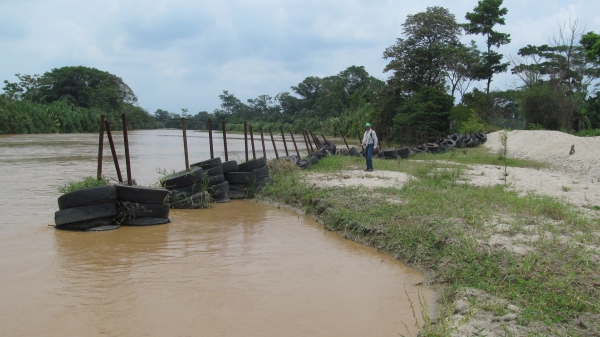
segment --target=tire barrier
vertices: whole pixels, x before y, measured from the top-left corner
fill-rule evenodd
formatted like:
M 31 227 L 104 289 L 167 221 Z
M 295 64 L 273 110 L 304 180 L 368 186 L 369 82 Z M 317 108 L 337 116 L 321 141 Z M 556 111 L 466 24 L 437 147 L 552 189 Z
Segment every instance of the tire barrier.
M 103 231 L 116 229 L 123 225 L 133 226 L 168 223 L 169 207 L 164 203 L 171 192 L 162 188 L 150 188 L 139 186 L 131 186 L 120 184 L 87 188 L 67 193 L 58 198 L 59 211 L 55 212 L 55 229 L 89 231 Z M 149 218 L 155 219 L 151 221 L 143 220 Z
M 237 165 L 238 169 L 225 173 L 225 179 L 228 184 L 228 191 L 226 197 L 216 199 L 216 202 L 227 202 L 231 199 L 239 199 L 252 198 L 256 193 L 260 192 L 265 185 L 272 182 L 272 181 L 269 175 L 269 171 L 265 157 L 254 159 Z M 290 162 L 296 163 L 298 159 L 294 156 L 279 157 L 279 160 L 284 160 Z

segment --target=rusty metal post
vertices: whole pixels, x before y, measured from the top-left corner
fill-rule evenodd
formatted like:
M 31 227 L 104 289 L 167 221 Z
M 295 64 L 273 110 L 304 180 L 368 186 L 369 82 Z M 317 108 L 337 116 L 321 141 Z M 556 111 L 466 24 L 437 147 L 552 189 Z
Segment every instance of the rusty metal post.
M 310 133 L 311 135 L 314 143 L 315 145 L 315 149 L 318 150 L 322 147 L 322 145 L 319 140 L 318 137 L 311 132 Z
M 188 150 L 187 143 L 186 124 L 186 120 L 185 118 L 181 118 L 182 128 L 183 136 L 184 150 L 185 160 L 185 164 L 186 170 L 189 169 L 189 163 Z
M 307 131 L 304 129 L 301 131 L 306 134 L 306 137 L 308 141 L 308 143 L 310 147 L 310 151 L 309 156 L 313 151 L 314 153 L 314 150 L 309 136 Z
M 223 137 L 224 147 L 225 157 L 225 161 L 228 161 L 228 153 L 226 135 L 226 122 L 224 121 L 222 121 L 222 127 Z
M 249 130 L 251 139 L 251 143 L 252 149 L 253 159 L 256 159 L 255 146 L 253 137 L 253 133 L 252 124 L 249 124 Z
M 301 158 L 301 157 L 297 146 L 291 129 L 290 130 L 290 135 L 292 139 L 299 161 Z
M 286 142 L 284 133 L 283 126 L 280 125 L 280 128 L 283 142 L 286 154 L 286 156 L 289 156 L 289 154 Z
M 357 135 L 361 149 L 365 150 L 364 149 L 363 144 L 362 145 L 362 140 L 360 136 L 360 134 L 361 133 L 357 132 Z
M 103 150 L 104 130 L 104 126 L 105 116 L 101 114 L 100 124 L 99 137 L 98 158 L 97 174 L 97 178 L 99 181 L 102 177 L 102 172 Z
M 258 129 L 260 130 L 261 138 L 262 147 L 263 153 L 264 158 L 267 159 L 265 147 L 264 137 L 263 130 L 262 126 Z
M 347 148 L 349 151 L 349 146 L 346 139 L 346 135 L 344 135 L 344 133 L 340 131 L 340 132 L 342 135 L 342 137 Z
M 209 142 L 211 159 L 215 158 L 214 157 L 213 143 L 212 132 L 212 121 L 210 117 L 208 120 L 209 138 Z
M 126 168 L 128 181 L 128 185 L 131 186 L 133 185 L 132 180 L 129 149 L 128 139 L 127 128 L 127 124 L 126 115 L 122 114 L 123 132 L 125 150 L 126 164 Z
M 248 154 L 249 156 L 248 150 L 247 133 L 247 123 L 248 122 L 244 121 L 244 135 L 245 153 L 245 158 L 247 162 L 249 159 Z
M 327 141 L 324 135 L 325 134 L 321 134 L 322 137 L 324 141 L 324 144 L 327 144 Z
M 273 135 L 271 127 L 269 127 L 269 131 L 271 138 L 273 146 L 274 151 L 277 159 L 279 159 L 278 152 L 277 150 L 275 141 Z
M 118 180 L 119 182 L 123 182 L 123 181 L 118 161 L 118 157 L 117 156 L 116 151 L 112 137 L 109 121 L 105 120 L 105 127 L 109 141 L 110 146 L 113 159 L 113 160 L 117 174 Z
M 309 147 L 308 139 L 306 134 L 303 129 L 303 132 L 302 133 L 305 144 L 306 150 L 307 148 L 308 156 L 312 155 L 311 154 Z

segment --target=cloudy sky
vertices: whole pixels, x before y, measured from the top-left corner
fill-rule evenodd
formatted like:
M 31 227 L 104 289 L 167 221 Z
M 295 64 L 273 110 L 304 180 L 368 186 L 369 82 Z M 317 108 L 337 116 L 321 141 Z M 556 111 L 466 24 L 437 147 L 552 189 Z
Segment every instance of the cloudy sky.
M 13 74 L 41 74 L 53 68 L 81 65 L 107 71 L 121 77 L 137 94 L 140 106 L 153 113 L 158 107 L 175 113 L 186 107 L 190 113 L 212 111 L 220 105 L 218 95 L 227 90 L 243 100 L 265 94 L 273 96 L 289 89 L 310 75 L 322 77 L 336 74 L 352 65 L 363 65 L 372 76 L 385 80 L 388 75 L 382 72 L 386 62 L 381 57 L 383 51 L 401 36 L 401 26 L 407 15 L 425 11 L 428 6 L 446 6 L 459 22 L 464 22 L 464 15 L 478 4 L 476 0 L 366 1 L 313 0 L 257 1 L 148 0 L 144 1 L 126 0 L 0 0 L 0 80 L 17 81 Z M 509 11 L 506 17 L 506 26 L 497 29 L 511 34 L 512 43 L 498 50 L 505 55 L 516 55 L 518 49 L 528 44 L 544 44 L 557 32 L 557 23 L 573 18 L 588 31 L 600 32 L 600 0 L 505 0 L 504 5 Z M 513 77 L 507 74 L 494 79 L 491 87 L 504 89 L 514 84 Z M 482 38 L 467 36 L 464 41 L 474 39 L 482 46 Z

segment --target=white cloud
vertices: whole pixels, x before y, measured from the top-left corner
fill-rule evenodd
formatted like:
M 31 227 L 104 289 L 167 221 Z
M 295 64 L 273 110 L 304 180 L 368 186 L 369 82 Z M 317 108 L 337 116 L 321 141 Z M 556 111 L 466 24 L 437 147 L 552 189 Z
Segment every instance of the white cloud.
M 326 76 L 335 74 L 352 65 L 362 65 L 376 78 L 388 77 L 381 72 L 386 63 L 381 57 L 383 50 L 394 43 L 401 33 L 401 25 L 408 15 L 423 11 L 429 6 L 445 6 L 463 23 L 466 11 L 472 11 L 476 0 L 403 2 L 393 1 L 316 1 L 226 1 L 156 0 L 151 1 L 111 0 L 92 2 L 74 0 L 16 1 L 0 1 L 0 80 L 15 80 L 14 73 L 42 73 L 56 67 L 82 65 L 108 71 L 122 77 L 138 95 L 140 105 L 151 111 L 160 108 L 176 112 L 185 107 L 191 111 L 212 110 L 219 107 L 218 94 L 227 89 L 243 100 L 265 94 L 273 96 L 290 88 L 308 76 Z M 556 31 L 557 21 L 566 20 L 570 14 L 589 30 L 600 31 L 600 3 L 570 0 L 532 1 L 507 0 L 504 4 L 509 10 L 505 25 L 497 29 L 511 34 L 512 43 L 499 49 L 499 53 L 516 55 L 518 49 L 528 44 L 544 44 Z M 495 78 L 492 87 L 504 88 L 511 83 L 511 75 L 505 74 Z M 482 46 L 482 37 L 466 36 L 465 40 L 475 39 Z

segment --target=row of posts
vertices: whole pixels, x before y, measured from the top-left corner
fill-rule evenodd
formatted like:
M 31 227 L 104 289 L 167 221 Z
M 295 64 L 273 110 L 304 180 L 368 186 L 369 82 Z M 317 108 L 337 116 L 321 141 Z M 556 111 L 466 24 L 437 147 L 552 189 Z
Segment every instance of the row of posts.
M 111 149 L 113 159 L 119 182 L 123 181 L 111 132 L 109 121 L 105 120 L 105 116 L 102 114 L 100 124 L 97 177 L 100 181 L 102 174 L 102 163 L 104 132 L 106 131 Z M 303 129 L 302 133 L 308 154 L 309 155 L 314 151 L 313 142 L 316 149 L 320 149 L 327 140 L 322 133 L 323 142 L 312 132 Z M 132 181 L 128 140 L 127 124 L 126 115 L 122 114 L 122 120 L 128 185 L 132 185 Z M 256 152 L 252 125 L 244 121 L 244 130 L 245 160 L 249 161 L 248 136 L 249 132 L 252 152 L 252 158 L 256 160 Z M 181 119 L 182 126 L 186 169 L 189 169 L 189 161 L 186 128 L 186 118 Z M 410 127 L 405 127 L 400 134 L 400 147 L 403 144 L 411 144 L 413 133 Z M 415 145 L 427 143 L 429 138 L 426 133 L 414 131 L 414 141 Z M 229 160 L 227 145 L 227 139 L 226 122 L 222 121 L 222 129 L 225 161 Z M 208 126 L 210 153 L 211 159 L 214 158 L 214 152 L 212 132 L 212 120 L 208 118 Z M 276 158 L 279 159 L 279 156 L 271 126 L 268 129 L 272 143 Z M 289 152 L 283 127 L 284 126 L 280 126 L 281 135 L 286 155 L 289 156 Z M 263 128 L 259 127 L 260 132 L 263 155 L 267 159 Z M 296 154 L 301 159 L 300 153 L 293 133 L 290 129 L 289 135 L 292 140 Z M 346 139 L 347 134 L 342 133 L 342 137 L 347 148 L 350 149 Z M 436 132 L 436 140 L 441 141 L 440 133 Z M 359 143 L 362 143 L 362 138 L 359 132 L 358 137 Z M 380 141 L 377 147 L 381 148 Z
M 321 148 L 327 140 L 322 133 L 323 142 L 312 132 L 303 129 L 302 134 L 306 147 L 306 151 L 310 154 L 317 149 Z M 250 150 L 248 147 L 248 136 L 250 139 L 251 148 L 252 154 L 252 158 L 256 160 L 256 150 L 254 138 L 254 131 L 252 125 L 244 121 L 244 128 L 245 158 L 247 162 L 250 158 Z M 186 170 L 189 169 L 186 128 L 186 118 L 181 118 L 183 135 Z M 227 135 L 226 122 L 222 120 L 222 130 L 225 161 L 229 160 L 227 141 Z M 210 154 L 212 160 L 214 157 L 214 149 L 212 133 L 213 133 L 212 120 L 208 119 L 208 127 Z M 276 144 L 272 128 L 270 126 L 268 130 L 272 143 L 276 158 L 279 159 L 279 153 Z M 286 156 L 289 156 L 290 150 L 289 151 L 283 126 L 279 126 Z M 265 134 L 263 128 L 259 127 L 263 155 L 267 159 L 265 141 Z M 290 130 L 289 135 L 292 141 L 296 155 L 300 158 L 300 151 L 292 130 Z
M 113 159 L 119 182 L 123 182 L 115 147 L 112 136 L 109 121 L 105 120 L 105 116 L 103 114 L 100 121 L 99 144 L 98 157 L 97 178 L 99 181 L 102 177 L 102 170 L 103 150 L 104 136 L 105 130 L 108 137 Z M 127 122 L 125 114 L 121 114 L 122 120 L 124 142 L 126 163 L 127 179 L 127 184 L 131 186 L 133 183 L 131 171 L 129 150 L 128 141 Z

